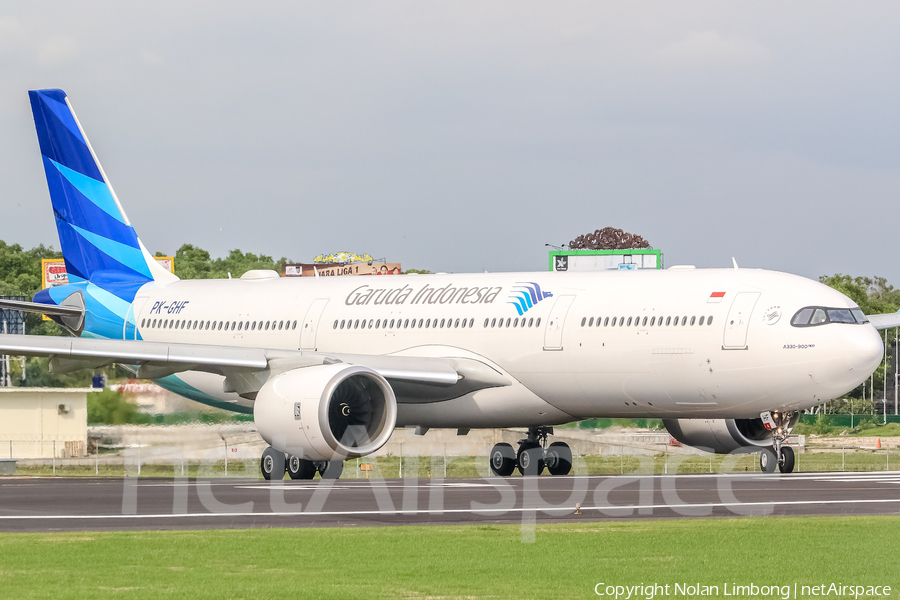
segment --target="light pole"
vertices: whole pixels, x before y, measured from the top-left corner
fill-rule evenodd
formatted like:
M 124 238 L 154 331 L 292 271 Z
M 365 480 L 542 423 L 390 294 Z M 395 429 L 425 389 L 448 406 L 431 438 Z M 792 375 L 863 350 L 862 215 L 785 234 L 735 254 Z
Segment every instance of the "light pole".
M 884 335 L 884 358 L 883 381 L 883 401 L 885 405 L 885 412 L 886 410 L 886 394 L 887 372 L 887 331 L 885 328 Z M 873 413 L 874 411 L 874 405 L 873 407 Z M 885 421 L 886 424 L 886 418 Z

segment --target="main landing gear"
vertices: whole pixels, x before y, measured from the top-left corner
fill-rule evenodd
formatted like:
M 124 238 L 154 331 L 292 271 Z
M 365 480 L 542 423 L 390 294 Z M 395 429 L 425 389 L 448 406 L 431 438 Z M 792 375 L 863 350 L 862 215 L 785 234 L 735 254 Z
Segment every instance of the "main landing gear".
M 342 472 L 344 462 L 339 460 L 325 461 L 313 461 L 302 459 L 293 455 L 288 455 L 269 446 L 263 453 L 260 462 L 261 471 L 265 480 L 282 480 L 286 471 L 292 480 L 312 480 L 317 472 L 324 479 L 338 479 Z
M 512 445 L 505 443 L 496 444 L 491 450 L 490 459 L 491 469 L 494 475 L 501 476 L 510 476 L 516 468 L 523 475 L 540 475 L 545 468 L 553 475 L 566 475 L 571 471 L 572 461 L 572 453 L 568 445 L 562 442 L 554 442 L 547 446 L 547 436 L 553 433 L 553 427 L 530 427 L 528 431 L 528 437 L 518 442 L 518 451 L 514 452 Z
M 769 473 L 775 472 L 776 468 L 783 473 L 790 473 L 794 470 L 795 462 L 795 455 L 793 449 L 787 445 L 787 438 L 796 420 L 796 413 L 791 411 L 786 412 L 768 411 L 761 414 L 762 421 L 767 429 L 773 430 L 773 446 L 763 448 L 760 455 L 760 468 L 762 472 Z

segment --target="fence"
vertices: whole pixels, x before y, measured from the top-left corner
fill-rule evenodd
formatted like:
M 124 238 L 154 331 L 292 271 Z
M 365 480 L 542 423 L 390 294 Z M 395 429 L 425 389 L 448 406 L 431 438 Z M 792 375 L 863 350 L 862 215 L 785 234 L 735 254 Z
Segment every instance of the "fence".
M 144 445 L 126 449 L 123 453 L 96 455 L 80 458 L 23 459 L 18 460 L 19 474 L 54 474 L 119 476 L 198 477 L 259 477 L 259 455 L 255 450 L 233 446 L 210 450 L 199 461 L 176 447 Z M 759 472 L 759 453 L 720 455 L 702 452 L 694 448 L 670 446 L 666 444 L 610 445 L 598 443 L 592 452 L 581 444 L 581 452 L 574 455 L 573 474 L 583 475 L 739 473 Z M 428 478 L 483 477 L 491 475 L 488 460 L 489 447 L 480 448 L 474 455 L 471 445 L 444 444 L 438 447 L 400 449 L 400 453 L 371 456 L 345 461 L 342 478 Z M 891 438 L 891 445 L 854 445 L 833 440 L 829 443 L 795 444 L 795 472 L 886 471 L 900 466 L 900 449 Z
M 882 424 L 885 423 L 900 423 L 900 416 L 889 414 L 888 415 L 867 413 L 865 414 L 803 414 L 800 419 L 800 423 L 808 425 L 823 424 L 828 426 L 839 427 L 854 428 L 864 421 L 870 423 Z
M 64 459 L 85 457 L 87 448 L 83 439 L 70 440 L 62 439 L 46 439 L 42 436 L 36 435 L 32 436 L 20 436 L 15 439 L 0 440 L 0 458 L 33 459 Z

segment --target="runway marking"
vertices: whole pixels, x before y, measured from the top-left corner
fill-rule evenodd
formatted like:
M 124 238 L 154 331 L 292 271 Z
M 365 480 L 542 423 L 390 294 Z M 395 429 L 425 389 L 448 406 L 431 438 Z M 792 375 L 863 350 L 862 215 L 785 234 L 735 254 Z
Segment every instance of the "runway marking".
M 879 476 L 859 477 L 846 477 L 838 478 L 830 477 L 816 478 L 815 481 L 826 481 L 833 482 L 837 481 L 856 482 L 874 482 L 879 483 L 900 484 L 900 475 L 890 477 Z
M 427 489 L 436 487 L 455 488 L 485 488 L 496 487 L 491 483 L 459 482 L 437 483 L 427 483 L 421 484 L 412 482 L 417 480 L 410 479 L 408 483 L 403 483 L 396 480 L 388 480 L 384 483 L 380 483 L 379 480 L 369 480 L 376 482 L 372 485 L 381 489 L 386 488 L 398 489 L 416 487 Z M 319 488 L 320 484 L 306 484 L 304 485 L 298 485 L 284 486 L 280 488 L 286 491 L 293 490 L 314 490 Z M 276 489 L 270 484 L 262 484 L 254 485 L 235 485 L 234 487 L 238 489 L 254 489 L 269 490 Z M 335 490 L 339 489 L 346 490 L 355 489 L 360 486 L 337 486 L 330 488 Z
M 511 508 L 450 509 L 434 510 L 378 510 L 305 512 L 299 511 L 255 512 L 190 513 L 168 514 L 143 514 L 71 515 L 0 515 L 0 520 L 89 520 L 112 519 L 173 519 L 207 517 L 218 518 L 253 517 L 296 517 L 406 515 L 474 514 L 479 515 L 532 512 L 553 515 L 558 514 L 562 516 L 574 513 L 575 508 L 536 507 L 517 507 Z M 900 498 L 892 499 L 814 500 L 754 502 L 731 502 L 688 504 L 616 505 L 598 506 L 582 506 L 580 511 L 611 511 L 659 509 L 681 509 L 748 507 L 766 507 L 796 505 L 890 504 L 900 503 Z
M 407 479 L 409 480 L 370 480 L 372 486 L 380 488 L 397 488 L 414 487 L 431 488 L 435 487 L 456 488 L 479 488 L 496 487 L 495 482 L 442 482 L 438 480 Z M 240 484 L 232 482 L 209 480 L 202 480 L 202 485 L 228 486 L 237 489 L 258 489 L 267 490 L 276 489 L 277 483 L 252 483 Z M 359 484 L 354 480 L 334 480 L 333 490 L 356 490 L 370 485 L 362 479 Z M 197 481 L 174 481 L 161 483 L 137 483 L 138 487 L 197 487 Z M 299 484 L 286 482 L 279 489 L 288 490 L 314 490 L 326 484 L 322 484 L 318 481 Z M 411 483 L 419 481 L 428 483 Z
M 537 481 L 549 483 L 575 479 L 585 479 L 594 480 L 620 477 L 666 479 L 674 478 L 681 480 L 696 478 L 704 479 L 715 478 L 746 479 L 761 479 L 767 481 L 787 481 L 809 479 L 835 481 L 845 480 L 850 481 L 854 478 L 900 478 L 900 471 L 874 471 L 866 473 L 852 472 L 806 472 L 785 474 L 752 472 L 745 473 L 659 474 L 628 473 L 615 475 L 577 475 L 540 477 Z M 469 487 L 474 486 L 495 486 L 499 484 L 512 484 L 524 482 L 524 477 L 485 477 L 476 482 L 443 482 L 439 479 L 412 478 L 406 479 L 342 479 L 334 480 L 335 488 L 348 489 L 355 487 L 370 485 L 402 487 L 412 485 L 409 481 L 419 481 L 421 486 Z M 232 485 L 239 487 L 268 489 L 273 483 L 246 483 L 242 484 L 219 479 L 203 479 L 204 485 Z M 171 487 L 177 485 L 196 485 L 197 479 L 182 481 L 137 483 L 141 487 Z M 309 489 L 318 485 L 320 481 L 299 483 L 284 480 L 284 489 Z
M 661 479 L 676 478 L 680 480 L 691 478 L 707 479 L 712 478 L 755 479 L 788 481 L 802 479 L 819 479 L 825 477 L 841 480 L 856 477 L 900 477 L 900 471 L 886 471 L 856 472 L 851 471 L 843 472 L 806 472 L 784 473 L 777 472 L 773 473 L 751 472 L 684 474 L 669 474 L 625 473 L 624 476 L 634 478 L 652 478 Z M 610 477 L 622 477 L 623 473 L 615 475 L 576 475 L 563 477 L 575 479 L 594 479 Z M 523 479 L 518 477 L 511 480 L 520 481 Z

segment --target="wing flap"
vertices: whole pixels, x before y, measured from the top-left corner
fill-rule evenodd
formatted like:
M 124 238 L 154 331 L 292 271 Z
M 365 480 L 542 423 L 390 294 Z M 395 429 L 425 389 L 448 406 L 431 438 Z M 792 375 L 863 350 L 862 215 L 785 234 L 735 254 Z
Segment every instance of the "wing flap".
M 184 371 L 205 371 L 225 376 L 223 390 L 252 399 L 270 377 L 295 369 L 337 363 L 365 366 L 379 373 L 389 381 L 402 402 L 433 402 L 455 398 L 480 389 L 513 385 L 508 377 L 487 364 L 471 358 L 344 354 L 226 346 L 123 340 L 0 334 L 0 353 L 12 355 L 49 356 L 53 372 L 67 372 L 84 368 L 98 368 L 114 363 L 138 366 L 137 375 L 142 378 L 154 379 Z
M 38 356 L 47 356 L 74 361 L 81 359 L 86 366 L 109 364 L 115 362 L 130 364 L 176 365 L 181 364 L 186 366 L 199 365 L 210 367 L 240 367 L 254 369 L 267 369 L 269 359 L 264 349 L 124 340 L 104 340 L 85 338 L 69 338 L 45 336 L 2 334 L 0 338 L 0 352 L 11 355 Z

